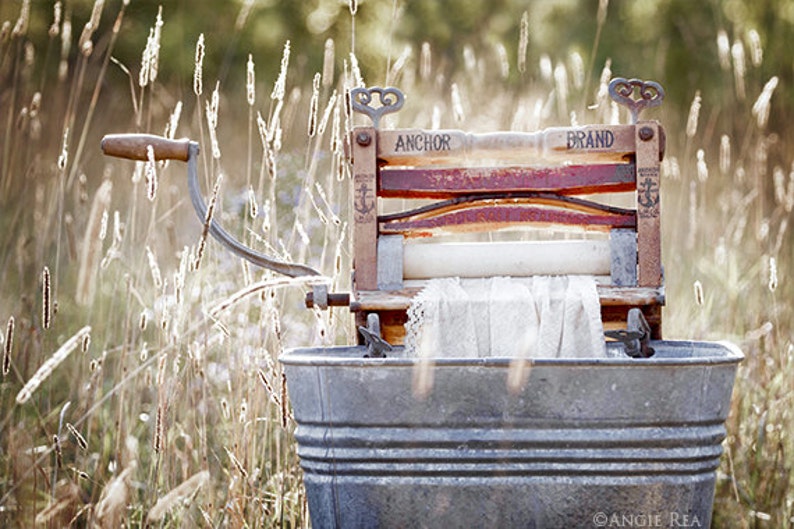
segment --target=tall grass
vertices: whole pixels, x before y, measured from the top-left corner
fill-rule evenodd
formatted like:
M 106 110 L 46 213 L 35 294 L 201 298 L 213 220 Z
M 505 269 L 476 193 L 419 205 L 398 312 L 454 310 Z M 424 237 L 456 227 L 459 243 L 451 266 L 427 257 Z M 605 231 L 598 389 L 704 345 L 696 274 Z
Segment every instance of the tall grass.
M 68 12 L 54 13 L 46 53 L 33 49 L 24 8 L 0 40 L 0 149 L 0 319 L 3 323 L 3 373 L 0 394 L 0 525 L 66 525 L 306 527 L 309 521 L 292 434 L 294 426 L 277 357 L 288 346 L 354 341 L 347 313 L 304 311 L 300 286 L 248 267 L 209 240 L 185 198 L 185 165 L 103 160 L 97 153 L 98 138 L 105 132 L 140 131 L 201 140 L 204 193 L 213 195 L 213 216 L 249 244 L 285 259 L 308 262 L 332 278 L 334 290 L 349 289 L 348 169 L 344 161 L 344 138 L 357 118 L 349 115 L 343 95 L 351 86 L 381 84 L 384 79 L 361 72 L 355 56 L 326 41 L 323 72 L 300 72 L 290 63 L 291 43 L 285 44 L 277 79 L 256 78 L 254 61 L 278 61 L 279 57 L 256 57 L 229 78 L 230 88 L 216 83 L 214 65 L 202 64 L 205 46 L 220 45 L 197 34 L 193 101 L 178 102 L 157 79 L 158 37 L 170 27 L 167 15 L 154 13 L 142 64 L 125 64 L 112 56 L 115 41 L 126 38 L 123 3 L 114 14 L 100 1 L 89 21 L 70 20 Z M 715 527 L 789 527 L 794 513 L 793 446 L 794 352 L 791 213 L 794 206 L 794 154 L 780 143 L 781 131 L 769 130 L 768 116 L 774 112 L 777 82 L 760 76 L 759 41 L 747 55 L 739 38 L 731 46 L 727 31 L 720 31 L 713 54 L 725 70 L 724 107 L 708 109 L 706 93 L 693 86 L 690 111 L 669 105 L 651 115 L 666 124 L 668 141 L 663 188 L 664 257 L 668 297 L 665 337 L 735 340 L 747 354 L 737 380 L 715 505 Z M 537 64 L 527 62 L 527 17 L 516 22 L 519 56 L 508 57 L 503 47 L 466 48 L 461 70 L 443 70 L 444 59 L 426 43 L 415 43 L 387 68 L 386 76 L 409 96 L 404 110 L 384 119 L 386 126 L 529 130 L 558 124 L 612 121 L 618 112 L 604 95 L 612 64 L 587 64 L 588 71 L 604 71 L 598 83 L 581 74 L 583 59 L 573 52 L 557 60 L 543 54 Z M 132 91 L 105 88 L 110 71 L 129 76 Z M 96 34 L 99 15 L 117 20 L 106 34 Z M 519 79 L 517 90 L 500 83 L 506 72 Z M 607 2 L 599 2 L 598 29 L 607 15 Z M 351 1 L 351 18 L 368 8 Z M 78 41 L 71 33 L 71 25 L 86 27 Z M 98 57 L 93 43 L 107 38 Z

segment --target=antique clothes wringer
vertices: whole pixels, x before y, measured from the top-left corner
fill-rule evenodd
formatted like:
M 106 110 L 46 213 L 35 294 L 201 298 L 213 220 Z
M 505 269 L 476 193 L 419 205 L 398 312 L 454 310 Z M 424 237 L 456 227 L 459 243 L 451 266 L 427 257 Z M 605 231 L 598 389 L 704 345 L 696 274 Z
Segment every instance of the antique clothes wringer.
M 352 89 L 352 108 L 371 117 L 373 126 L 355 128 L 350 138 L 353 175 L 353 245 L 354 267 L 352 296 L 332 294 L 317 286 L 307 298 L 308 306 L 348 305 L 355 314 L 366 340 L 383 345 L 370 350 L 377 355 L 388 345 L 403 344 L 407 309 L 421 286 L 421 280 L 447 276 L 474 277 L 585 274 L 603 277 L 598 287 L 603 322 L 609 336 L 625 341 L 630 356 L 649 356 L 648 338 L 661 339 L 661 308 L 665 300 L 660 252 L 660 164 L 665 148 L 665 132 L 657 121 L 637 121 L 642 109 L 660 104 L 665 94 L 658 83 L 614 78 L 608 87 L 611 98 L 631 109 L 632 124 L 553 128 L 531 133 L 509 132 L 470 134 L 455 130 L 379 129 L 381 116 L 401 109 L 404 95 L 395 88 Z M 575 227 L 609 233 L 608 239 L 417 244 L 412 241 L 447 232 L 481 232 L 526 225 Z M 634 209 L 617 208 L 579 196 L 617 192 L 635 192 Z M 435 201 L 401 212 L 383 214 L 381 203 L 389 199 L 431 199 Z
M 660 526 L 708 526 L 736 367 L 744 356 L 730 344 L 661 340 L 661 309 L 664 299 L 660 254 L 659 167 L 665 144 L 663 130 L 656 121 L 637 121 L 641 109 L 660 104 L 664 92 L 656 83 L 617 79 L 610 84 L 610 95 L 633 111 L 633 124 L 556 128 L 533 133 L 466 134 L 459 131 L 379 130 L 380 116 L 401 108 L 403 96 L 391 87 L 352 90 L 352 107 L 372 117 L 373 126 L 354 129 L 349 140 L 353 168 L 354 272 L 352 293 L 333 293 L 318 285 L 306 296 L 308 306 L 348 306 L 356 315 L 364 344 L 294 348 L 280 356 L 297 425 L 295 433 L 312 522 L 315 527 L 353 528 L 462 527 L 584 527 L 625 514 L 647 516 Z M 402 348 L 406 310 L 426 279 L 450 275 L 494 275 L 587 274 L 604 277 L 597 287 L 605 333 L 623 342 L 628 355 L 651 358 L 533 358 L 521 384 L 506 384 L 514 371 L 511 357 L 432 359 L 433 387 L 420 394 L 415 391 L 415 376 L 424 363 Z M 450 230 L 481 231 L 532 224 L 572 226 L 609 233 L 608 240 L 464 243 L 458 245 L 414 244 L 411 239 Z M 105 153 L 144 161 L 148 158 L 187 160 L 191 200 L 201 220 L 208 216 L 197 182 L 197 143 L 142 135 L 109 135 L 102 141 Z M 240 244 L 213 220 L 207 224 L 209 232 L 240 257 L 288 276 L 319 274 L 308 266 L 276 261 Z M 611 192 L 633 193 L 635 206 L 624 210 L 577 196 Z M 397 213 L 384 213 L 382 201 L 400 197 L 435 201 Z

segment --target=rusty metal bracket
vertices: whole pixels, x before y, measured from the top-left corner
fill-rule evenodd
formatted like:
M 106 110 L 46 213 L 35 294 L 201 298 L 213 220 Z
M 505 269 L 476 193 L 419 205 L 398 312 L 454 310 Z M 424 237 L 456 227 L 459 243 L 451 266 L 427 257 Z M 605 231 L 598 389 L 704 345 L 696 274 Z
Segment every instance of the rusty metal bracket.
M 367 327 L 359 326 L 358 329 L 364 338 L 367 350 L 366 358 L 386 358 L 386 352 L 391 352 L 393 349 L 392 345 L 387 342 L 382 338 L 381 334 L 379 317 L 377 313 L 370 313 L 367 317 Z
M 404 101 L 404 95 L 399 89 L 392 87 L 380 88 L 382 87 L 373 87 L 369 88 L 353 88 L 350 92 L 352 110 L 365 114 L 372 120 L 374 128 L 379 128 L 380 119 L 384 114 L 396 112 L 402 108 Z M 373 99 L 373 94 L 378 94 L 380 106 L 376 107 L 371 106 Z
M 626 330 L 619 330 L 605 331 L 605 335 L 623 343 L 627 355 L 634 358 L 649 358 L 655 353 L 654 349 L 650 346 L 651 330 L 650 326 L 639 308 L 633 308 L 628 311 L 627 326 Z
M 638 79 L 615 78 L 610 83 L 608 88 L 611 98 L 616 102 L 625 106 L 630 110 L 633 124 L 638 122 L 640 112 L 647 108 L 658 106 L 662 103 L 665 93 L 662 87 L 659 83 L 652 81 L 645 81 Z M 635 89 L 639 95 L 639 99 L 634 98 Z

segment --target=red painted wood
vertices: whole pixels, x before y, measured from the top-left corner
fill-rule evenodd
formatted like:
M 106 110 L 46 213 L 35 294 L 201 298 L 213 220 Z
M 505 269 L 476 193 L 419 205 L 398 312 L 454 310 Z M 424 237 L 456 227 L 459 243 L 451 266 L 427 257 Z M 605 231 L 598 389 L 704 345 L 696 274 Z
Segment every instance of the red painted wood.
M 472 193 L 532 191 L 554 191 L 558 194 L 564 195 L 627 191 L 636 189 L 635 165 L 631 163 L 619 163 L 535 168 L 525 167 L 471 167 L 437 168 L 432 167 L 406 168 L 381 167 L 379 178 L 379 194 L 384 197 L 423 198 L 443 198 Z

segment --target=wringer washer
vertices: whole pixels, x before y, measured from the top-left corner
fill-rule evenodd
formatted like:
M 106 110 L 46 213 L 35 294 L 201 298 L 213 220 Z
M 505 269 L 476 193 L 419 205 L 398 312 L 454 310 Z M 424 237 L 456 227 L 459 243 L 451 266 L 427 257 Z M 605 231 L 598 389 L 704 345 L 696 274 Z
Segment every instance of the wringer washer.
M 315 285 L 305 298 L 308 308 L 350 307 L 360 331 L 360 344 L 349 346 L 298 348 L 282 355 L 297 427 L 296 434 L 313 527 L 594 527 L 613 517 L 652 516 L 663 525 L 710 526 L 715 480 L 736 369 L 743 355 L 731 344 L 662 340 L 663 277 L 660 244 L 660 165 L 665 149 L 665 133 L 658 121 L 638 119 L 643 109 L 661 104 L 665 92 L 658 83 L 617 78 L 608 85 L 611 98 L 631 110 L 632 124 L 550 128 L 536 132 L 467 133 L 459 130 L 380 129 L 381 117 L 403 107 L 404 95 L 395 88 L 357 88 L 350 91 L 351 109 L 369 116 L 373 125 L 354 128 L 348 141 L 353 178 L 353 277 L 351 293 L 329 292 L 325 285 Z M 516 392 L 505 387 L 511 358 L 432 358 L 432 391 L 419 397 L 412 390 L 419 361 L 404 351 L 406 311 L 426 280 L 441 277 L 533 276 L 580 274 L 595 275 L 608 348 L 625 351 L 619 358 L 531 358 L 527 381 Z M 143 135 L 106 135 L 101 145 L 106 154 L 146 161 L 150 147 L 155 158 L 187 161 L 190 198 L 202 222 L 207 214 L 197 180 L 198 143 Z M 558 240 L 436 243 L 434 237 L 449 233 L 487 233 L 524 226 L 573 228 L 607 233 L 609 237 Z M 208 230 L 234 253 L 250 262 L 290 276 L 319 275 L 308 266 L 278 261 L 242 245 L 212 220 Z M 593 200 L 592 196 L 606 193 L 634 194 L 634 207 L 624 209 Z M 393 213 L 395 199 L 420 199 L 420 206 Z

